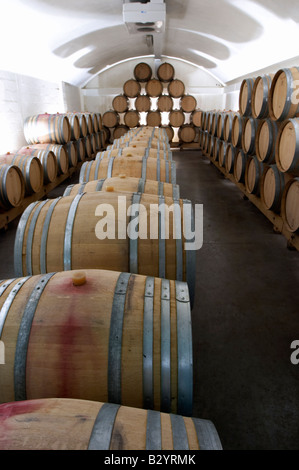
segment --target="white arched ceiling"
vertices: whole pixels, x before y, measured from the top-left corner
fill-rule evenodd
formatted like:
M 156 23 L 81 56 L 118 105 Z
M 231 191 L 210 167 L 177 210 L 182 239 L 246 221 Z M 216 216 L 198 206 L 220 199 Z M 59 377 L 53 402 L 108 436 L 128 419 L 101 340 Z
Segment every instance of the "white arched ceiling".
M 63 81 L 82 88 L 100 72 L 123 60 L 154 55 L 156 41 L 154 36 L 154 48 L 148 47 L 144 36 L 130 35 L 123 23 L 122 11 L 123 0 L 1 0 L 0 53 L 0 64 L 1 69 L 51 81 Z M 161 56 L 181 59 L 205 69 L 221 82 L 225 84 L 243 76 L 287 60 L 294 60 L 295 66 L 299 55 L 299 9 L 297 0 L 285 0 L 281 2 L 270 0 L 166 0 L 166 31 L 161 37 Z

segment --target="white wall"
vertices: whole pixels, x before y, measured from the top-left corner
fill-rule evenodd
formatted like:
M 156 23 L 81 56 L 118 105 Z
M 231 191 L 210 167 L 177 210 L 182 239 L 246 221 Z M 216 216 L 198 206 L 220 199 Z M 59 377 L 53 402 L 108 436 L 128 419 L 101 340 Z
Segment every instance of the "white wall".
M 26 143 L 23 130 L 24 119 L 28 116 L 43 113 L 63 113 L 69 110 L 74 110 L 81 111 L 82 107 L 81 100 L 81 92 L 79 88 L 63 83 L 54 83 L 18 74 L 0 70 L 0 155 L 15 150 L 27 144 Z

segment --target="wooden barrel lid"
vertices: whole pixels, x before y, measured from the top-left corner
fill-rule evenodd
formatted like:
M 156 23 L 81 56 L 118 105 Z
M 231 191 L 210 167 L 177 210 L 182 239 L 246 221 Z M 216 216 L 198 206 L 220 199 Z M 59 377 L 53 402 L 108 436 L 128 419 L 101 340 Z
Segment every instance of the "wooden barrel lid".
M 270 75 L 265 75 L 257 77 L 255 81 L 252 93 L 252 116 L 259 119 L 268 117 L 269 113 L 268 100 L 269 92 L 274 74 L 268 74 Z
M 158 111 L 152 111 L 148 112 L 146 120 L 147 120 L 147 125 L 153 127 L 159 127 L 161 124 L 161 113 Z
M 116 127 L 119 121 L 119 117 L 118 114 L 114 111 L 106 111 L 103 115 L 102 121 L 104 126 L 109 127 L 107 128 L 111 128 Z
M 141 86 L 139 82 L 133 79 L 129 79 L 124 83 L 123 88 L 124 94 L 129 98 L 134 98 L 138 96 L 140 94 L 141 90 Z
M 149 96 L 147 95 L 140 95 L 136 98 L 135 103 L 135 107 L 138 112 L 149 112 L 151 108 L 151 100 Z
M 174 68 L 170 63 L 164 62 L 166 63 L 162 63 L 158 68 L 157 73 L 158 78 L 163 82 L 169 82 L 172 80 L 173 80 L 175 72 Z
M 114 130 L 113 137 L 114 139 L 118 139 L 124 135 L 129 131 L 129 127 L 125 125 L 117 125 Z
M 277 158 L 276 162 L 280 170 L 284 172 L 288 172 L 293 162 L 296 151 L 298 151 L 296 141 L 296 134 L 295 123 L 299 121 L 299 120 L 291 119 L 284 123 L 280 131 L 277 141 Z
M 124 95 L 118 95 L 116 96 L 115 96 L 112 102 L 112 106 L 115 112 L 116 111 L 118 113 L 123 113 L 127 111 L 128 109 L 128 100 L 126 96 Z
M 174 110 L 170 112 L 169 117 L 169 122 L 171 126 L 176 127 L 180 127 L 184 124 L 185 118 L 184 114 L 182 111 L 178 110 Z
M 168 92 L 171 97 L 176 98 L 181 98 L 185 93 L 185 87 L 184 83 L 181 80 L 177 79 L 173 79 L 168 85 Z
M 163 85 L 161 81 L 157 79 L 153 78 L 147 82 L 145 87 L 146 91 L 147 94 L 151 97 L 159 97 L 161 94 L 162 96 L 163 89 Z
M 160 95 L 157 101 L 157 107 L 160 112 L 169 112 L 172 110 L 173 106 L 173 102 L 172 98 L 168 95 Z
M 191 119 L 194 126 L 198 127 L 202 127 L 203 125 L 203 111 L 201 110 L 194 110 L 191 116 Z
M 0 164 L 0 167 L 5 167 L 4 176 L 5 174 L 5 180 L 2 176 L 1 183 L 1 193 L 6 193 L 6 198 L 8 202 L 8 206 L 14 207 L 18 207 L 22 202 L 24 198 L 25 192 L 25 186 L 24 179 L 23 175 L 20 170 L 17 166 L 13 165 Z
M 182 142 L 189 143 L 194 142 L 195 137 L 196 135 L 195 128 L 191 125 L 184 125 L 179 128 L 178 133 L 179 138 Z
M 268 167 L 265 169 L 265 173 L 263 179 L 262 191 L 263 203 L 264 201 L 266 207 L 270 210 L 272 208 L 277 188 L 276 187 L 276 180 L 274 170 L 272 167 Z
M 283 197 L 282 212 L 283 218 L 286 223 L 288 228 L 291 232 L 296 232 L 299 228 L 299 213 L 298 209 L 299 205 L 299 178 L 295 178 L 287 184 L 285 192 Z
M 244 153 L 240 148 L 236 153 L 235 157 L 234 166 L 234 176 L 237 182 L 240 182 L 244 180 L 246 165 L 247 158 Z
M 134 76 L 137 81 L 142 82 L 146 82 L 150 80 L 152 76 L 152 69 L 149 64 L 142 62 L 138 64 L 137 64 L 134 69 Z
M 255 158 L 249 157 L 248 162 L 247 160 L 245 179 L 245 184 L 247 192 L 251 193 L 255 192 L 258 182 L 259 174 L 258 176 Z
M 243 116 L 251 116 L 251 109 L 252 95 L 253 87 L 255 82 L 255 78 L 250 78 L 248 79 L 244 79 L 241 84 L 239 96 L 239 104 L 240 114 Z
M 131 111 L 126 112 L 124 118 L 125 125 L 131 128 L 137 127 L 139 124 L 139 114 L 138 112 L 134 110 L 129 110 Z
M 192 112 L 196 109 L 197 103 L 196 98 L 190 95 L 183 95 L 180 101 L 180 105 L 182 110 L 187 113 L 191 113 Z

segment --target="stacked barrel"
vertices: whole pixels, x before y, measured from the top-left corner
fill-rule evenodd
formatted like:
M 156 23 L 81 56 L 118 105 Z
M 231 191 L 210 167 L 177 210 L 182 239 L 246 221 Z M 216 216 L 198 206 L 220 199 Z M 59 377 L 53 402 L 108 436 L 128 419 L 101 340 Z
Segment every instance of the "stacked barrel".
M 193 416 L 193 361 L 191 311 L 194 297 L 195 273 L 195 251 L 185 249 L 190 237 L 184 229 L 189 223 L 194 226 L 192 202 L 183 199 L 176 181 L 176 171 L 166 131 L 157 127 L 141 126 L 130 130 L 81 167 L 79 184 L 68 186 L 61 197 L 36 202 L 28 206 L 19 222 L 15 240 L 15 278 L 0 282 L 0 336 L 6 347 L 6 360 L 0 371 L 0 421 L 5 432 L 1 437 L 1 446 L 6 449 L 43 448 L 83 449 L 168 450 L 222 449 L 214 423 Z
M 244 184 L 247 192 L 260 198 L 265 208 L 270 210 L 281 216 L 288 231 L 293 232 L 299 230 L 299 188 L 298 184 L 299 168 L 299 101 L 298 97 L 299 85 L 299 67 L 279 69 L 276 73 L 244 79 L 240 87 L 238 112 L 210 111 L 204 113 L 203 122 L 200 132 L 200 145 L 204 154 L 210 157 L 228 172 L 232 173 L 236 182 Z M 217 132 L 216 136 L 213 126 L 213 120 L 217 122 Z M 222 121 L 224 126 L 221 135 Z
M 44 185 L 55 182 L 58 176 L 67 174 L 70 168 L 77 168 L 78 162 L 82 162 L 89 158 L 102 148 L 100 127 L 101 118 L 100 114 L 83 113 L 58 114 L 43 114 L 28 117 L 24 123 L 24 134 L 28 145 L 18 149 L 10 151 L 0 157 L 0 210 L 4 212 L 13 208 L 20 207 L 26 197 L 39 193 Z
M 131 129 L 144 125 L 152 127 L 160 127 L 165 129 L 171 143 L 177 136 L 179 143 L 190 143 L 196 140 L 198 124 L 197 101 L 192 95 L 187 94 L 184 83 L 179 79 L 175 77 L 175 68 L 170 64 L 165 62 L 160 65 L 157 70 L 157 77 L 153 77 L 153 72 L 151 67 L 148 63 L 141 62 L 136 65 L 133 72 L 133 77 L 124 83 L 122 93 L 113 97 L 112 108 L 103 113 L 103 125 L 110 137 L 110 142 L 121 137 Z M 195 124 L 192 119 L 193 114 L 195 119 Z

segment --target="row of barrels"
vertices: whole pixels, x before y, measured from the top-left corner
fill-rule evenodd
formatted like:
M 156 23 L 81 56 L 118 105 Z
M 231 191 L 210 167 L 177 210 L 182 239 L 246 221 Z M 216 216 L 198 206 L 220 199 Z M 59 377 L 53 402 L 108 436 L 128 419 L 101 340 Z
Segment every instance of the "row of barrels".
M 176 104 L 173 99 L 170 95 L 165 94 L 159 95 L 159 96 L 155 103 L 151 96 L 144 94 L 140 94 L 134 99 L 133 103 L 124 95 L 118 95 L 113 98 L 112 103 L 112 107 L 115 112 L 120 113 L 126 113 L 130 107 L 139 112 L 150 112 L 155 105 L 159 112 L 170 112 L 175 109 L 179 108 L 182 112 L 186 113 L 190 113 L 194 112 L 197 106 L 197 102 L 195 97 L 191 95 L 183 95 Z
M 16 278 L 0 282 L 0 300 L 1 312 L 0 327 L 1 341 L 8 346 L 5 365 L 1 368 L 0 419 L 6 432 L 0 439 L 4 449 L 54 447 L 92 449 L 124 449 L 165 450 L 222 449 L 216 429 L 211 422 L 192 417 L 193 381 L 191 298 L 188 281 L 195 274 L 194 267 L 190 270 L 190 253 L 184 252 L 184 244 L 171 233 L 169 239 L 162 239 L 166 208 L 173 204 L 183 210 L 173 212 L 174 230 L 179 232 L 184 225 L 188 201 L 181 199 L 172 171 L 174 165 L 166 134 L 159 129 L 132 130 L 123 140 L 128 139 L 132 149 L 141 148 L 140 155 L 112 156 L 100 151 L 95 160 L 96 164 L 108 163 L 108 172 L 103 180 L 90 180 L 96 187 L 87 189 L 88 183 L 68 187 L 62 197 L 32 204 L 23 215 L 19 223 L 15 243 L 15 264 Z M 128 236 L 129 231 L 118 227 L 116 239 L 102 239 L 95 236 L 101 205 L 119 209 L 108 216 L 111 222 L 120 208 L 116 201 L 120 196 L 124 205 L 124 228 L 130 223 L 147 233 L 148 218 L 140 209 L 154 202 L 162 211 L 156 227 L 159 237 L 141 240 Z M 157 166 L 155 174 L 139 173 L 138 179 L 131 176 L 133 167 L 125 164 L 133 160 L 143 162 L 143 167 Z M 160 164 L 167 162 L 172 183 L 163 180 Z M 138 206 L 135 213 L 127 211 L 130 202 Z M 117 142 L 118 150 L 129 147 L 124 142 Z M 21 425 L 26 420 L 26 437 Z M 117 161 L 123 161 L 122 166 L 115 167 Z
M 127 99 L 131 99 L 136 98 L 144 94 L 151 98 L 158 98 L 162 96 L 164 91 L 164 83 L 157 78 L 153 78 L 146 82 L 144 88 L 140 82 L 133 78 L 126 80 L 123 86 L 123 94 Z M 166 93 L 164 93 L 174 99 L 183 98 L 186 92 L 185 85 L 182 80 L 178 79 L 174 79 L 168 83 L 166 87 Z
M 299 86 L 299 67 L 294 66 L 290 68 L 284 68 L 280 69 L 274 73 L 267 74 L 255 77 L 251 77 L 243 80 L 241 84 L 239 96 L 239 110 L 241 115 L 258 119 L 268 118 L 274 121 L 282 122 L 290 118 L 294 118 L 299 115 L 299 100 L 298 96 Z
M 207 131 L 201 131 L 200 138 L 200 145 L 204 154 L 208 156 L 228 173 L 232 175 L 237 183 L 241 183 L 245 185 L 246 191 L 250 194 L 254 194 L 261 199 L 266 209 L 273 211 L 281 216 L 288 231 L 293 233 L 299 231 L 299 178 L 290 173 L 281 171 L 281 166 L 276 164 L 275 159 L 266 157 L 265 146 L 263 147 L 264 153 L 246 153 L 242 147 L 235 147 L 231 142 L 227 142 L 215 136 L 210 135 Z
M 136 81 L 143 83 L 145 83 L 151 80 L 153 75 L 153 71 L 150 65 L 144 62 L 139 62 L 134 68 L 133 74 Z M 160 81 L 164 83 L 168 83 L 172 81 L 175 77 L 175 70 L 173 65 L 167 62 L 162 62 L 157 69 L 157 76 Z
M 0 156 L 0 207 L 2 212 L 21 206 L 25 198 L 41 191 L 42 187 L 54 182 L 61 175 L 67 174 L 70 168 L 76 168 L 79 164 L 92 157 L 92 155 L 102 148 L 101 137 L 100 133 L 95 133 L 79 139 L 75 141 L 71 141 L 64 145 L 56 144 L 35 144 L 24 146 L 19 149 L 12 151 Z

